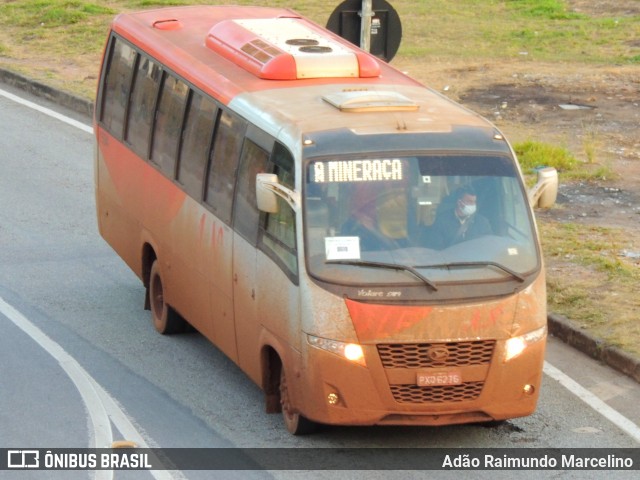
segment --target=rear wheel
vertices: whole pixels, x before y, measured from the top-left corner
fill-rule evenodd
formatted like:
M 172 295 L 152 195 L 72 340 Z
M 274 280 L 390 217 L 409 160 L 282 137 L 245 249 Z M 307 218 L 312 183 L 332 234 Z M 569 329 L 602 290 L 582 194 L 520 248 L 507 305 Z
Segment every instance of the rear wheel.
M 162 334 L 171 334 L 184 331 L 185 327 L 185 322 L 165 301 L 165 290 L 158 260 L 154 260 L 151 269 L 149 283 L 149 296 L 151 313 L 155 329 Z
M 294 412 L 291 405 L 284 367 L 281 368 L 280 383 L 280 400 L 284 422 L 287 429 L 292 435 L 303 435 L 313 433 L 317 428 L 318 424 L 308 419 L 299 413 L 298 412 Z

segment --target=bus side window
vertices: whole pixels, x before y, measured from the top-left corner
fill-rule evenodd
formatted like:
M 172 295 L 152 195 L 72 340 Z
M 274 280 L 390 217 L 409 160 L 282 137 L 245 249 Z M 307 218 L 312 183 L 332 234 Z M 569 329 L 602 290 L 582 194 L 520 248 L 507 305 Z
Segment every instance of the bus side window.
M 175 177 L 176 161 L 181 135 L 186 103 L 189 87 L 183 82 L 165 72 L 156 114 L 152 140 L 151 161 L 159 166 L 160 170 L 172 179 Z
M 296 281 L 298 273 L 296 242 L 296 220 L 295 212 L 286 201 L 278 196 L 278 213 L 267 213 L 262 229 L 261 244 L 262 249 L 287 273 Z M 280 184 L 294 190 L 295 184 L 293 158 L 288 150 L 276 141 L 271 159 L 271 171 L 277 174 Z
M 162 71 L 161 67 L 146 56 L 140 55 L 138 65 L 133 83 L 132 93 L 128 110 L 128 119 L 126 127 L 125 141 L 129 143 L 134 151 L 143 159 L 147 159 L 149 154 L 149 144 L 151 128 L 155 110 L 158 89 Z
M 192 90 L 185 122 L 183 140 L 180 153 L 177 174 L 177 179 L 187 193 L 198 201 L 202 199 L 203 182 L 205 171 L 217 109 L 216 104 L 210 99 Z
M 105 76 L 102 94 L 102 108 L 100 114 L 100 120 L 103 124 L 106 130 L 118 139 L 122 138 L 126 108 L 128 100 L 134 66 L 136 59 L 136 51 L 130 46 L 116 37 L 113 37 L 111 47 L 111 55 L 108 61 L 108 68 Z
M 267 164 L 269 158 L 269 154 L 249 139 L 245 139 L 240 164 L 238 171 L 238 179 L 234 206 L 233 223 L 234 230 L 239 233 L 248 241 L 253 245 L 257 245 L 257 237 L 260 215 L 256 202 L 256 174 L 266 172 Z
M 216 216 L 226 223 L 230 224 L 237 163 L 239 159 L 247 124 L 242 118 L 223 109 L 218 116 L 218 120 L 213 142 L 213 148 L 210 161 L 205 199 L 206 204 L 211 207 Z

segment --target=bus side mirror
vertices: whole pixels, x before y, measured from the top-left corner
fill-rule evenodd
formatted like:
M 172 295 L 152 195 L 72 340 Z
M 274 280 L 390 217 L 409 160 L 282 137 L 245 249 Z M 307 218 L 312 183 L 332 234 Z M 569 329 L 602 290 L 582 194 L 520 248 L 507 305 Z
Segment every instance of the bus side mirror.
M 259 210 L 268 213 L 277 213 L 278 209 L 277 196 L 272 186 L 278 184 L 278 178 L 276 174 L 258 173 L 256 177 L 256 196 L 257 206 Z
M 537 182 L 529 191 L 529 201 L 533 207 L 544 208 L 549 208 L 555 204 L 558 191 L 558 174 L 556 169 L 552 167 L 546 167 L 537 170 L 538 177 Z

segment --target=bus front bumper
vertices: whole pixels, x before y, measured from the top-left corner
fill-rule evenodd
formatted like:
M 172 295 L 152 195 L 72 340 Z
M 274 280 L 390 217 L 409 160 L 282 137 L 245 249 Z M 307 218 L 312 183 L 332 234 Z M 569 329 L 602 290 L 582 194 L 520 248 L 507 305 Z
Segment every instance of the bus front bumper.
M 324 424 L 358 425 L 440 425 L 494 421 L 531 415 L 535 410 L 540 390 L 546 340 L 546 332 L 514 358 L 506 361 L 506 341 L 496 340 L 490 360 L 483 365 L 470 365 L 433 369 L 397 367 L 382 363 L 378 345 L 365 346 L 366 367 L 356 364 L 329 352 L 306 345 L 306 351 L 302 356 L 306 361 L 297 379 L 296 392 L 300 412 L 310 419 Z M 453 375 L 459 375 L 458 384 L 418 385 L 418 376 L 426 374 L 427 380 L 449 382 Z

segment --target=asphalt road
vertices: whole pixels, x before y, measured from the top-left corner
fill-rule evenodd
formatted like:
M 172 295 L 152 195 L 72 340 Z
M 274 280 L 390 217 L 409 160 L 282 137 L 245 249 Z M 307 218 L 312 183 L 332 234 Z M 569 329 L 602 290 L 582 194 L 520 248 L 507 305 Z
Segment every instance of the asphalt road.
M 494 428 L 463 426 L 432 428 L 371 427 L 331 427 L 309 437 L 291 437 L 284 428 L 280 416 L 265 414 L 262 393 L 234 364 L 197 333 L 168 337 L 155 334 L 149 315 L 143 308 L 143 286 L 97 233 L 93 186 L 93 141 L 88 118 L 77 118 L 81 124 L 70 124 L 6 97 L 7 92 L 27 99 L 24 93 L 0 86 L 0 332 L 0 448 L 66 448 L 107 447 L 115 440 L 128 439 L 142 446 L 170 448 L 215 447 L 265 448 L 274 447 L 347 448 L 352 447 L 517 448 L 636 448 L 640 446 L 639 388 L 635 382 L 593 361 L 552 338 L 549 343 L 546 372 L 538 410 L 530 417 L 513 420 Z M 310 478 L 335 478 L 335 471 L 318 471 L 311 474 L 294 471 L 194 472 L 116 472 L 112 478 Z M 512 478 L 516 472 L 374 472 L 341 471 L 340 478 Z M 110 478 L 106 472 L 4 472 L 0 472 L 1 478 Z M 563 471 L 562 478 L 604 478 L 603 471 Z M 633 472 L 606 472 L 608 478 L 633 478 Z M 536 477 L 556 478 L 560 472 L 536 472 Z M 59 113 L 56 106 L 29 99 Z

